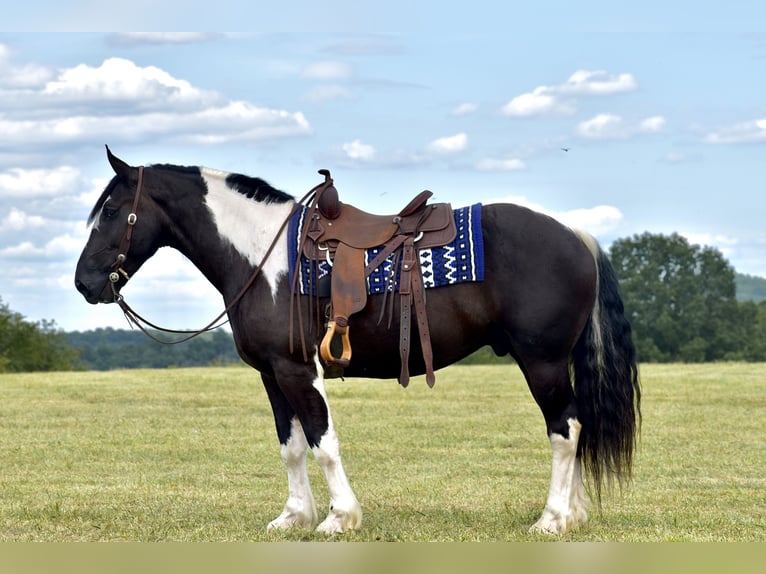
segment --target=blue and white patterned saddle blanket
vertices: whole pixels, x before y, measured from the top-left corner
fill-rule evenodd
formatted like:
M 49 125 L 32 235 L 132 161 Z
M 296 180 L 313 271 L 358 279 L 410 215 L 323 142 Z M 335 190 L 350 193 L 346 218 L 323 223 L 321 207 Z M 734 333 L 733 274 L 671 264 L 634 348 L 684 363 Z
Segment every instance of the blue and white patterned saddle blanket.
M 424 287 L 429 288 L 452 285 L 465 282 L 484 281 L 484 251 L 481 221 L 481 203 L 453 210 L 457 231 L 454 241 L 443 247 L 422 249 L 418 251 Z M 331 274 L 332 268 L 326 261 L 312 262 L 302 255 L 298 271 L 301 294 L 316 294 L 316 286 L 322 278 Z M 391 269 L 394 259 L 393 254 L 367 277 L 368 290 L 369 294 L 380 294 L 393 289 L 398 290 L 398 274 L 395 281 L 391 282 Z M 296 271 L 295 266 L 304 216 L 309 207 L 297 212 L 291 219 L 288 226 L 288 249 L 289 273 L 291 284 Z M 369 264 L 383 248 L 382 246 L 365 250 L 365 265 Z

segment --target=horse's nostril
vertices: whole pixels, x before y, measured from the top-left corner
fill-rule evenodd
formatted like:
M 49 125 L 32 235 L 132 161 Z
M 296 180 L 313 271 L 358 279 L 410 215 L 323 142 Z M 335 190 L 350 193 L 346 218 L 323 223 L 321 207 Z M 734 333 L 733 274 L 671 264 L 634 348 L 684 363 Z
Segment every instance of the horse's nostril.
M 75 285 L 78 291 L 84 295 L 89 295 L 89 290 L 87 286 L 81 281 L 79 279 L 75 279 Z

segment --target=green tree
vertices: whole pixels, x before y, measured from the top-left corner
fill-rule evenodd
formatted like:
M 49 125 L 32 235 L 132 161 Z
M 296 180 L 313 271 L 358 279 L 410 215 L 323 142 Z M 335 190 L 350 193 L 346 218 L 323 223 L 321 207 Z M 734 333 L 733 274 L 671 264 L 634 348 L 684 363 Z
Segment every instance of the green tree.
M 749 361 L 766 361 L 766 299 L 757 303 L 753 301 L 744 301 L 739 303 L 739 325 L 740 329 L 739 334 L 740 338 L 743 342 L 738 358 Z
M 690 245 L 686 239 L 675 233 L 669 236 L 645 233 L 615 241 L 610 249 L 610 257 L 618 275 L 628 315 L 634 330 L 639 358 L 643 361 L 675 361 L 697 362 L 737 358 L 742 354 L 742 315 L 736 301 L 735 271 L 719 251 L 713 248 Z
M 0 298 L 0 372 L 54 371 L 75 369 L 78 362 L 78 353 L 67 343 L 64 333 L 57 329 L 53 321 L 42 320 L 36 323 L 25 321 L 23 316 L 13 311 Z

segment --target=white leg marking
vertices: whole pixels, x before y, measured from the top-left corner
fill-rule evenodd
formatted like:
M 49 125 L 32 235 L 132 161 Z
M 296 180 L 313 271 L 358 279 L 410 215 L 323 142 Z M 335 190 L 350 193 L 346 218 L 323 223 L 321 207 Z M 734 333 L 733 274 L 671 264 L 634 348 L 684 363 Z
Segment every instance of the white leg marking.
M 317 351 L 315 358 L 318 376 L 313 384 L 323 398 L 327 407 L 328 419 L 328 429 L 321 439 L 319 445 L 313 448 L 314 455 L 327 480 L 330 503 L 328 515 L 323 522 L 318 525 L 317 530 L 328 534 L 333 534 L 360 527 L 362 520 L 362 509 L 352 489 L 342 464 L 338 440 L 331 417 L 323 380 L 323 369 L 319 361 Z
M 315 501 L 310 486 L 306 462 L 308 445 L 302 428 L 296 416 L 292 421 L 291 436 L 287 443 L 281 447 L 281 454 L 286 467 L 288 480 L 288 498 L 283 511 L 276 519 L 269 523 L 268 529 L 284 529 L 299 526 L 312 528 L 316 525 L 318 518 Z
M 580 460 L 576 457 L 578 440 L 581 428 L 581 424 L 575 419 L 568 419 L 569 429 L 569 439 L 555 433 L 550 436 L 550 440 L 553 454 L 551 480 L 548 497 L 545 508 L 540 519 L 529 530 L 555 534 L 562 534 L 583 524 L 587 521 L 587 512 L 588 502 L 582 478 L 582 470 Z

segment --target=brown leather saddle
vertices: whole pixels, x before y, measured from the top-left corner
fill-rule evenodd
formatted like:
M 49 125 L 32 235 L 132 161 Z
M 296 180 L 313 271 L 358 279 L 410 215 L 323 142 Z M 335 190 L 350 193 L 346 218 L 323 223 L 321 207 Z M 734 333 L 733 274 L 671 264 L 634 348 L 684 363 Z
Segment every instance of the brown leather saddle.
M 389 257 L 396 263 L 392 266 L 391 283 L 399 274 L 400 320 L 400 345 L 401 371 L 399 382 L 405 387 L 409 381 L 409 369 L 408 365 L 410 344 L 411 312 L 414 305 L 429 387 L 434 385 L 433 361 L 418 250 L 446 245 L 455 239 L 456 227 L 451 205 L 447 203 L 427 204 L 433 192 L 423 191 L 396 215 L 378 215 L 365 212 L 349 204 L 341 202 L 328 170 L 320 170 L 326 181 L 318 187 L 306 213 L 300 240 L 299 253 L 314 261 L 326 260 L 332 267 L 330 281 L 330 309 L 324 335 L 320 347 L 320 355 L 325 364 L 344 368 L 349 365 L 352 353 L 349 331 L 349 317 L 365 308 L 367 301 L 367 277 Z M 380 246 L 380 253 L 365 265 L 365 250 Z M 332 348 L 333 339 L 339 336 L 343 346 L 340 356 L 334 356 Z

